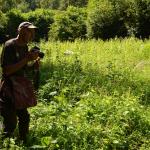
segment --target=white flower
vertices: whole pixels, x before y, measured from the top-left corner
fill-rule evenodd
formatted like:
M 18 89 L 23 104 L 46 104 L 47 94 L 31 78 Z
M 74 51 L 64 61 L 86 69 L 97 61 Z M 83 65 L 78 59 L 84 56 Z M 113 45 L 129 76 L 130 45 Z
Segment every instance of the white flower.
M 66 50 L 64 53 L 64 55 L 73 55 L 74 53 L 74 52 L 70 50 Z

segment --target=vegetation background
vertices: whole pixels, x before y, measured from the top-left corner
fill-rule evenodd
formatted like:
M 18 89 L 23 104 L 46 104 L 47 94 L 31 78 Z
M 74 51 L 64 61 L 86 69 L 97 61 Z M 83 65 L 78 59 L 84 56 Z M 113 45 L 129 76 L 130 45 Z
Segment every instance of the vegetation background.
M 35 42 L 28 46 L 38 45 L 45 54 L 45 57 L 41 60 L 40 79 L 40 88 L 38 92 L 38 96 L 39 102 L 37 106 L 29 109 L 31 115 L 30 132 L 26 146 L 17 140 L 18 128 L 15 132 L 14 138 L 4 140 L 0 140 L 0 149 L 17 149 L 22 150 L 26 149 L 73 150 L 98 150 L 102 149 L 107 150 L 149 150 L 150 144 L 150 74 L 150 43 L 149 39 L 150 33 L 150 0 L 75 0 L 77 1 L 69 0 L 66 1 L 62 0 L 6 0 L 8 1 L 0 0 L 0 43 L 2 44 L 8 39 L 16 36 L 17 25 L 24 21 L 30 21 L 39 27 L 37 31 Z M 0 46 L 0 51 L 2 50 L 2 46 Z
M 0 0 L 0 42 L 3 43 L 7 39 L 15 36 L 18 25 L 21 21 L 30 21 L 39 27 L 36 38 L 36 42 L 43 38 L 47 40 L 50 39 L 63 41 L 68 40 L 72 41 L 76 39 L 76 38 L 85 39 L 95 38 L 96 39 L 100 38 L 104 40 L 116 37 L 121 37 L 134 36 L 140 38 L 148 38 L 150 34 L 150 27 L 149 29 L 150 21 L 150 0 L 87 0 L 65 0 L 35 0 L 31 1 L 27 0 Z

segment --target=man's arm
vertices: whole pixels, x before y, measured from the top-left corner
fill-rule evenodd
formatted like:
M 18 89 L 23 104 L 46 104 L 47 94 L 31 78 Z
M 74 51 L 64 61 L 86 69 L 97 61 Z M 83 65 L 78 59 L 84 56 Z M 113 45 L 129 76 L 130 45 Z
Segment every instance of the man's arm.
M 36 52 L 29 52 L 25 58 L 24 58 L 20 61 L 18 63 L 6 66 L 3 67 L 2 70 L 5 75 L 8 76 L 14 73 L 26 65 L 28 61 L 36 60 L 38 56 L 38 53 Z

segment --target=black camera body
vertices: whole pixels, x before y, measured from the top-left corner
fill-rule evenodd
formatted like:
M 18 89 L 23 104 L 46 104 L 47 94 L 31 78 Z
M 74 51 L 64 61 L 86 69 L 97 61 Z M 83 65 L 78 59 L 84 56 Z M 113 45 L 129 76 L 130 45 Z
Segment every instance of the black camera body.
M 43 58 L 45 54 L 42 52 L 41 52 L 39 47 L 35 46 L 31 49 L 31 52 L 38 52 L 39 57 L 42 58 Z

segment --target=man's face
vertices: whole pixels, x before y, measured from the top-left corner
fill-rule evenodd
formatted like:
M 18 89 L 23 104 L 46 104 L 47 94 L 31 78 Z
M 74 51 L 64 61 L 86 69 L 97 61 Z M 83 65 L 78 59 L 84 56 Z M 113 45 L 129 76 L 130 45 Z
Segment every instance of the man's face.
M 25 31 L 26 35 L 25 33 L 25 40 L 28 42 L 32 41 L 34 39 L 35 35 L 35 29 L 31 28 L 32 29 L 26 28 Z
M 33 40 L 35 36 L 35 29 L 33 28 L 25 28 L 21 29 L 20 33 L 19 33 L 25 43 L 27 43 Z

